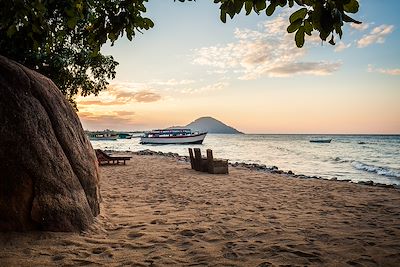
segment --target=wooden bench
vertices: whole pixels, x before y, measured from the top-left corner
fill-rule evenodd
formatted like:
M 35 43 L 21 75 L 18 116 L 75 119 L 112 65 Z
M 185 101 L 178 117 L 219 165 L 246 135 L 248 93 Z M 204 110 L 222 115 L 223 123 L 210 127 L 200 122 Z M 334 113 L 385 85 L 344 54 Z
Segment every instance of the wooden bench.
M 214 159 L 212 150 L 211 149 L 207 149 L 206 151 L 207 157 L 202 157 L 200 148 L 189 148 L 189 154 L 191 166 L 191 168 L 197 171 L 207 172 L 213 174 L 228 174 L 228 160 L 220 159 Z
M 113 156 L 109 155 L 103 151 L 99 149 L 95 149 L 95 151 L 98 162 L 99 165 L 112 164 L 118 164 L 123 162 L 124 165 L 126 165 L 126 161 L 131 159 L 133 157 L 129 156 Z

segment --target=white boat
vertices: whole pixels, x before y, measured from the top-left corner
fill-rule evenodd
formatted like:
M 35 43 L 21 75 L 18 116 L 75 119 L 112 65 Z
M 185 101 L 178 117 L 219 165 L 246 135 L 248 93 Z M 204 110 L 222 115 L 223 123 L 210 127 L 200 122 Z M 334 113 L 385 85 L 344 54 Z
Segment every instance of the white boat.
M 162 130 L 155 130 L 148 132 L 141 136 L 140 143 L 143 144 L 202 144 L 207 132 L 192 132 L 191 129 L 166 129 Z

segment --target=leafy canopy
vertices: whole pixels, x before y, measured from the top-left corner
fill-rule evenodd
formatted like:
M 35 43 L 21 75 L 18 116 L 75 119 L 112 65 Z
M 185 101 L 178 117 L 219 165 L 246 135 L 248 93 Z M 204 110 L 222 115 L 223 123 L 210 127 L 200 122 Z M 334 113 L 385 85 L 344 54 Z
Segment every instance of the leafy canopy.
M 228 15 L 232 19 L 244 9 L 247 16 L 253 11 L 258 14 L 265 11 L 267 16 L 271 16 L 275 11 L 277 7 L 283 7 L 288 6 L 291 8 L 296 6 L 302 7 L 290 15 L 287 31 L 290 33 L 295 33 L 295 41 L 298 48 L 303 47 L 306 34 L 311 36 L 313 30 L 319 31 L 319 36 L 322 41 L 326 41 L 330 37 L 329 44 L 335 45 L 334 39 L 335 33 L 341 38 L 343 33 L 342 28 L 345 22 L 350 22 L 360 24 L 361 22 L 357 21 L 349 16 L 348 13 L 354 13 L 358 12 L 359 6 L 358 0 L 214 0 L 214 3 L 220 3 L 220 20 L 225 23 Z M 183 3 L 186 0 L 178 0 Z
M 150 29 L 155 24 L 149 19 L 142 16 L 146 11 L 144 4 L 148 0 L 67 0 L 63 1 L 57 0 L 0 0 L 0 54 L 15 60 L 30 68 L 34 69 L 52 79 L 66 97 L 74 104 L 73 98 L 81 89 L 81 94 L 85 96 L 92 93 L 96 95 L 107 86 L 109 80 L 115 77 L 115 67 L 119 64 L 110 56 L 106 56 L 100 53 L 100 47 L 109 40 L 113 44 L 120 36 L 125 35 L 131 41 L 137 32 Z
M 73 97 L 81 90 L 81 95 L 97 94 L 108 86 L 108 80 L 115 78 L 115 69 L 118 64 L 112 57 L 101 54 L 100 49 L 108 40 L 113 44 L 120 37 L 125 35 L 131 41 L 136 33 L 152 28 L 154 24 L 149 18 L 143 17 L 146 10 L 144 4 L 147 0 L 0 0 L 0 54 L 15 60 L 30 68 L 34 69 L 52 79 L 66 97 L 74 104 Z M 271 16 L 277 7 L 301 7 L 290 16 L 287 31 L 295 34 L 296 45 L 301 48 L 304 44 L 305 35 L 311 35 L 314 30 L 318 32 L 321 40 L 326 41 L 330 35 L 329 43 L 334 44 L 334 37 L 336 33 L 341 39 L 344 22 L 361 23 L 349 17 L 348 13 L 356 13 L 359 8 L 358 0 L 214 0 L 220 7 L 220 20 L 225 23 L 228 15 L 232 18 L 244 8 L 247 16 L 253 11 L 259 14 L 265 11 L 266 15 Z

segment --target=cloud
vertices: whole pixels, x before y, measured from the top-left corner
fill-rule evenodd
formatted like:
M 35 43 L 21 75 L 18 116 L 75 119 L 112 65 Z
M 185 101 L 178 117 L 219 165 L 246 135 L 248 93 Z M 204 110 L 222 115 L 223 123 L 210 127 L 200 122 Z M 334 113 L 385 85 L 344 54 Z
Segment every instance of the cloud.
M 350 25 L 350 27 L 359 31 L 364 31 L 368 29 L 370 25 L 369 23 L 363 23 L 359 24 L 353 23 L 348 24 Z
M 158 85 L 165 85 L 170 86 L 183 85 L 192 84 L 196 82 L 193 80 L 187 80 L 183 79 L 183 80 L 170 79 L 166 81 L 158 81 L 152 82 L 153 84 Z
M 122 105 L 126 104 L 125 102 L 119 101 L 106 101 L 108 102 L 97 100 L 81 100 L 83 101 L 79 101 L 79 106 L 91 106 L 98 105 L 105 106 Z
M 394 25 L 387 25 L 383 24 L 374 28 L 370 33 L 365 35 L 359 40 L 358 39 L 357 45 L 359 48 L 363 48 L 372 44 L 377 43 L 384 43 L 385 39 L 389 34 L 393 32 L 394 28 Z
M 327 75 L 335 71 L 340 67 L 341 63 L 323 62 L 305 62 L 304 58 L 307 52 L 306 48 L 299 49 L 294 45 L 293 34 L 286 33 L 287 22 L 287 18 L 282 15 L 273 20 L 267 21 L 260 25 L 258 30 L 242 29 L 237 28 L 234 32 L 235 41 L 227 44 L 200 48 L 194 50 L 195 58 L 194 56 L 193 63 L 198 65 L 209 66 L 222 71 L 230 70 L 240 74 L 239 79 L 249 80 L 250 79 L 256 79 L 262 76 L 276 77 L 291 76 L 298 74 L 317 75 Z M 315 38 L 307 38 L 307 46 L 317 43 Z
M 318 62 L 301 62 L 274 68 L 267 70 L 275 76 L 279 77 L 283 77 L 290 76 L 294 74 L 307 74 L 319 76 L 329 75 L 331 73 L 336 71 L 341 67 L 341 63 Z
M 79 112 L 78 115 L 85 129 L 95 130 L 106 129 L 131 129 L 133 124 L 135 123 L 135 112 L 129 111 L 117 111 L 101 112 L 95 111 L 97 112 Z
M 147 90 L 135 91 L 131 91 L 127 90 L 121 86 L 115 85 L 114 86 L 110 85 L 106 92 L 108 92 L 111 96 L 115 97 L 115 100 L 127 103 L 136 102 L 142 102 L 144 103 L 155 102 L 161 99 L 160 95 L 154 92 Z
M 161 98 L 162 97 L 158 94 L 153 92 L 144 91 L 143 91 L 135 93 L 132 97 L 137 102 L 147 103 L 159 101 Z
M 368 65 L 368 72 L 375 72 L 390 75 L 396 76 L 400 75 L 400 68 L 394 69 L 388 69 L 378 68 L 374 68 L 373 65 Z
M 197 88 L 185 88 L 180 91 L 180 93 L 187 94 L 193 94 L 207 92 L 222 90 L 226 88 L 229 84 L 226 82 L 218 82 L 216 83 L 204 86 Z
M 346 45 L 344 42 L 340 41 L 336 46 L 334 50 L 336 52 L 340 52 L 350 47 L 351 45 L 351 43 L 350 43 Z
M 110 85 L 109 85 L 107 89 L 101 92 L 98 96 L 81 97 L 77 98 L 78 105 L 83 107 L 94 106 L 116 106 L 125 105 L 133 103 L 147 103 L 154 102 L 158 101 L 162 99 L 161 95 L 155 92 L 150 89 L 139 90 L 136 88 L 147 88 L 143 86 L 138 84 L 115 83 Z

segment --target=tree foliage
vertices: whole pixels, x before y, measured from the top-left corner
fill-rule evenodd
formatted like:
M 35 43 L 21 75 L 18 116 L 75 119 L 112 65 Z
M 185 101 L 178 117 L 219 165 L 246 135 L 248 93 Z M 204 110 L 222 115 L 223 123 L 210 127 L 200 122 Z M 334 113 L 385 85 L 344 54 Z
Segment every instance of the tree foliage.
M 153 21 L 142 16 L 146 11 L 144 4 L 148 0 L 68 0 L 64 1 L 54 0 L 0 0 L 0 54 L 15 60 L 51 78 L 69 100 L 74 103 L 73 98 L 80 89 L 82 95 L 96 94 L 107 87 L 107 80 L 115 78 L 115 68 L 118 64 L 112 57 L 101 54 L 100 49 L 108 40 L 113 44 L 120 36 L 125 35 L 131 41 L 136 33 L 153 27 Z
M 115 69 L 118 64 L 112 57 L 101 54 L 100 49 L 108 40 L 113 44 L 120 37 L 125 35 L 129 40 L 133 39 L 136 33 L 152 28 L 154 24 L 149 18 L 143 17 L 146 10 L 144 4 L 147 0 L 0 0 L 0 54 L 15 60 L 30 68 L 34 69 L 52 79 L 68 99 L 74 104 L 73 98 L 80 90 L 82 95 L 97 94 L 108 86 L 108 80 L 115 78 Z M 318 32 L 321 40 L 325 41 L 330 37 L 329 43 L 334 44 L 334 38 L 335 34 L 342 38 L 342 27 L 345 22 L 361 23 L 351 18 L 348 14 L 357 12 L 359 7 L 358 0 L 213 0 L 220 5 L 220 20 L 225 23 L 228 15 L 232 19 L 244 9 L 246 14 L 265 12 L 268 16 L 272 15 L 277 8 L 286 6 L 300 8 L 290 16 L 287 31 L 294 34 L 297 47 L 304 46 L 305 35 L 311 35 L 314 30 Z
M 225 23 L 228 15 L 232 20 L 235 15 L 240 13 L 244 9 L 247 16 L 254 11 L 257 15 L 264 11 L 267 16 L 271 16 L 278 7 L 301 7 L 290 15 L 287 31 L 290 33 L 295 33 L 295 42 L 298 48 L 303 47 L 305 40 L 305 34 L 311 36 L 314 29 L 318 32 L 321 40 L 325 41 L 329 38 L 329 44 L 335 45 L 335 33 L 341 38 L 343 33 L 342 28 L 345 22 L 350 22 L 359 24 L 360 22 L 350 17 L 348 14 L 358 12 L 359 6 L 358 0 L 214 0 L 214 3 L 220 4 L 220 20 Z M 183 3 L 186 0 L 178 0 Z

